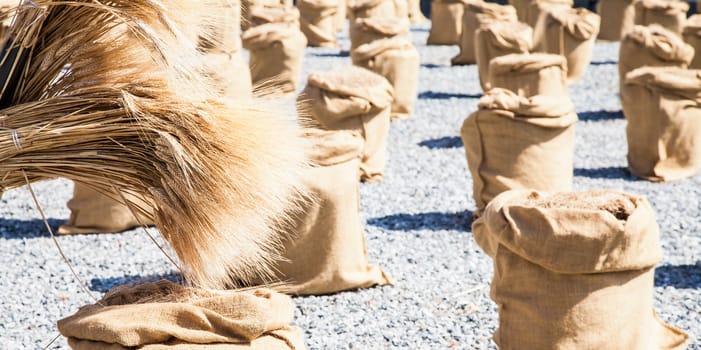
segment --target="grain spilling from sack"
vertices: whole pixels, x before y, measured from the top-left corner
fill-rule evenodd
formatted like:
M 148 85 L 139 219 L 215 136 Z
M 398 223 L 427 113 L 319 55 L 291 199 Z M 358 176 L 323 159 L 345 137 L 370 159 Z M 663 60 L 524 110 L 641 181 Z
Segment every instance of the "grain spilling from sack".
M 514 92 L 523 97 L 529 97 L 537 95 L 560 96 L 564 97 L 568 96 L 566 85 L 567 70 L 566 65 L 566 60 L 563 56 L 550 54 L 536 53 L 538 54 L 513 54 L 496 57 L 490 61 L 489 68 L 488 88 L 503 88 Z
M 480 84 L 483 90 L 487 89 L 488 74 L 490 61 L 494 58 L 510 54 L 528 54 L 532 48 L 532 30 L 530 26 L 520 22 L 498 22 L 489 24 L 478 29 L 475 33 L 475 56 L 479 74 Z
M 351 56 L 354 65 L 366 68 L 386 78 L 393 87 L 394 93 L 394 99 L 391 109 L 391 116 L 392 120 L 409 118 L 413 112 L 413 107 L 417 98 L 418 78 L 420 63 L 418 51 L 408 38 L 390 38 L 377 40 L 371 43 L 365 44 L 352 51 Z
M 472 64 L 476 63 L 475 44 L 475 31 L 481 27 L 491 23 L 504 22 L 509 22 L 513 23 L 517 22 L 517 17 L 515 8 L 511 6 L 484 2 L 473 2 L 465 4 L 462 22 L 462 29 L 460 45 L 460 53 L 451 59 L 451 65 L 459 65 Z
M 596 11 L 601 18 L 600 30 L 598 35 L 598 39 L 612 41 L 618 41 L 622 39 L 626 33 L 632 29 L 635 24 L 635 13 L 634 0 L 599 0 L 596 6 Z
M 628 165 L 631 173 L 639 177 L 653 181 L 670 181 L 690 177 L 698 173 L 701 166 L 701 71 L 684 69 L 676 67 L 643 67 L 628 73 L 621 91 L 621 102 L 627 122 L 626 130 L 628 145 Z
M 562 55 L 567 59 L 567 82 L 575 82 L 584 75 L 586 68 L 591 61 L 592 52 L 600 26 L 600 16 L 584 8 L 570 9 L 553 10 L 546 13 L 543 20 L 538 22 L 538 26 L 534 31 L 534 43 L 536 51 Z
M 681 36 L 686 19 L 686 15 L 690 5 L 687 2 L 679 0 L 636 0 L 634 4 L 635 10 L 635 24 L 647 26 L 654 24 L 658 25 Z
M 659 231 L 651 205 L 645 198 L 612 191 L 593 191 L 578 193 L 547 193 L 528 190 L 514 190 L 502 194 L 494 199 L 473 226 L 475 240 L 493 260 L 494 268 L 490 297 L 498 304 L 499 326 L 492 338 L 501 349 L 627 349 L 656 350 L 684 349 L 688 339 L 687 333 L 661 322 L 655 313 L 653 303 L 654 268 L 661 258 Z
M 389 17 L 372 17 L 368 18 L 360 18 L 351 23 L 349 33 L 351 44 L 351 51 L 364 44 L 370 43 L 376 40 L 385 38 L 402 37 L 410 40 L 410 23 L 408 19 L 404 19 Z
M 486 92 L 479 101 L 477 110 L 464 121 L 461 130 L 468 166 L 473 178 L 473 195 L 477 208 L 476 216 L 480 214 L 491 200 L 499 194 L 510 189 L 534 189 L 546 191 L 571 191 L 573 176 L 574 125 L 578 119 L 571 102 L 566 98 L 541 95 L 525 98 L 507 90 L 495 88 Z
M 695 52 L 701 52 L 701 15 L 696 14 L 689 17 L 687 21 L 683 30 L 683 40 L 692 47 L 693 47 Z M 701 53 L 697 54 L 694 54 L 692 61 L 688 64 L 690 69 L 701 69 Z
M 299 10 L 295 7 L 267 7 L 263 8 L 255 8 L 251 10 L 250 19 L 250 27 L 253 27 L 270 23 L 282 23 L 298 27 L 300 26 L 299 22 L 300 16 Z
M 358 175 L 364 141 L 360 131 L 340 130 L 332 131 L 313 129 L 306 133 L 310 143 L 310 160 L 313 166 L 308 171 L 306 183 L 315 201 L 305 204 L 300 212 L 304 214 L 296 221 L 293 231 L 283 243 L 282 257 L 285 259 L 277 262 L 274 268 L 280 280 L 286 282 L 285 289 L 291 293 L 302 295 L 331 293 L 392 283 L 379 266 L 368 265 L 365 234 L 359 213 L 360 205 Z
M 404 11 L 402 8 L 398 8 L 399 2 L 392 0 L 348 0 L 348 14 L 349 22 L 352 23 L 361 18 L 406 18 L 407 16 L 400 16 L 401 11 L 402 12 L 406 13 L 406 5 L 404 5 Z
M 305 347 L 301 330 L 291 325 L 294 315 L 294 305 L 289 297 L 265 288 L 241 291 L 224 291 L 189 288 L 165 280 L 129 287 L 117 287 L 110 291 L 96 304 L 82 307 L 74 314 L 57 322 L 61 334 L 68 338 L 68 343 L 74 350 L 100 350 L 139 349 L 144 350 L 169 349 L 218 349 L 303 350 Z
M 306 38 L 298 28 L 298 27 L 280 23 L 270 23 L 251 28 L 245 32 L 242 38 L 244 47 L 250 51 L 249 65 L 253 84 L 275 93 L 292 93 L 296 91 L 297 84 L 301 71 L 302 61 L 307 43 Z
M 620 82 L 623 84 L 625 77 L 630 71 L 644 66 L 659 67 L 677 67 L 686 68 L 694 56 L 694 49 L 683 41 L 679 36 L 657 25 L 647 27 L 645 26 L 635 26 L 622 40 L 620 48 L 618 65 Z
M 335 17 L 338 9 L 338 0 L 299 0 L 297 5 L 300 12 L 300 27 L 307 39 L 308 45 L 314 47 L 337 47 L 336 28 L 336 21 Z
M 462 31 L 462 19 L 464 11 L 464 5 L 468 0 L 431 0 L 431 25 L 427 41 L 427 45 L 459 45 Z
M 573 0 L 533 0 L 528 2 L 527 13 L 525 22 L 535 29 L 537 26 L 539 21 L 543 20 L 545 16 L 548 12 L 560 9 L 567 9 L 572 8 L 573 4 L 574 4 Z
M 359 132 L 365 141 L 361 155 L 360 180 L 369 182 L 382 180 L 386 158 L 387 136 L 389 131 L 391 108 L 393 97 L 393 89 L 390 83 L 383 77 L 366 69 L 353 66 L 346 66 L 327 72 L 309 74 L 307 85 L 298 98 L 302 111 L 306 112 L 326 130 L 350 130 Z

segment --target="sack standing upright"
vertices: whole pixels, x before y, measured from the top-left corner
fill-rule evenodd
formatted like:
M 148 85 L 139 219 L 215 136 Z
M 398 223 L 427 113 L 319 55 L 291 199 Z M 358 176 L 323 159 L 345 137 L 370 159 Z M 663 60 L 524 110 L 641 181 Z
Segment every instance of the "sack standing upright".
M 627 32 L 631 30 L 635 24 L 635 11 L 634 0 L 599 0 L 596 6 L 596 13 L 600 15 L 601 19 L 600 31 L 597 38 L 601 40 L 614 41 L 619 41 L 625 36 Z
M 681 0 L 636 0 L 634 4 L 635 10 L 635 24 L 640 25 L 647 26 L 655 24 L 660 26 L 678 35 L 681 35 L 686 19 L 686 15 L 690 5 L 686 2 Z
M 300 28 L 306 37 L 308 45 L 314 47 L 337 47 L 336 26 L 336 21 L 335 17 L 338 10 L 338 0 L 299 0 L 297 5 L 300 13 Z
M 467 2 L 478 0 L 431 0 L 431 25 L 427 41 L 427 45 L 459 45 L 462 32 L 462 19 L 464 11 L 464 7 Z
M 569 100 L 566 84 L 567 69 L 566 60 L 563 56 L 550 54 L 537 53 L 533 54 L 509 54 L 492 59 L 489 64 L 488 84 L 487 88 L 503 88 L 514 92 L 520 96 L 527 97 L 538 95 L 544 95 L 558 97 L 565 97 Z
M 410 29 L 410 24 L 407 19 L 403 19 L 391 17 L 371 17 L 369 18 L 360 18 L 351 23 L 349 33 L 351 45 L 351 51 L 364 44 L 370 43 L 376 40 L 385 38 L 402 37 L 411 40 Z
M 489 64 L 492 59 L 510 54 L 528 54 L 532 48 L 532 38 L 533 36 L 531 27 L 524 23 L 518 22 L 495 22 L 482 27 L 475 32 L 475 53 L 481 88 L 486 91 L 489 85 L 488 80 L 488 74 Z
M 348 0 L 348 11 L 349 23 L 354 23 L 357 19 L 364 18 L 407 18 L 406 11 L 406 5 L 401 5 L 400 1 L 406 1 L 404 0 Z
M 286 7 L 264 8 L 252 8 L 250 15 L 250 27 L 248 28 L 270 23 L 282 23 L 299 28 L 300 26 L 300 14 L 297 7 Z
M 536 28 L 538 26 L 538 22 L 544 19 L 544 17 L 548 12 L 553 11 L 560 9 L 567 9 L 572 8 L 574 4 L 573 0 L 533 0 L 529 2 L 527 8 L 527 12 L 525 22 L 531 26 L 532 28 Z
M 695 53 L 691 62 L 689 64 L 688 68 L 693 69 L 701 69 L 701 15 L 697 14 L 688 18 L 683 31 L 683 40 L 693 48 Z M 695 54 L 698 52 L 700 54 Z
M 512 23 L 517 23 L 517 18 L 516 11 L 514 7 L 507 5 L 500 5 L 495 3 L 479 2 L 473 2 L 465 4 L 462 22 L 462 29 L 460 45 L 460 53 L 451 59 L 451 65 L 459 65 L 472 64 L 476 63 L 475 44 L 475 32 L 481 27 L 491 23 L 501 22 Z

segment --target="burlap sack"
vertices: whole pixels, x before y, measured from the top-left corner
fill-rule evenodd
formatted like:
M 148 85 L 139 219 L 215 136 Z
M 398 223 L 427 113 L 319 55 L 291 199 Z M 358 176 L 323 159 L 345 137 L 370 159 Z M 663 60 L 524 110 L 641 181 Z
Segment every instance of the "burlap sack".
M 348 15 L 349 23 L 354 23 L 357 19 L 364 18 L 404 18 L 408 16 L 402 16 L 398 13 L 407 11 L 401 8 L 400 1 L 407 1 L 405 0 L 347 0 L 348 6 Z
M 139 212 L 152 213 L 152 207 L 144 200 L 126 193 L 122 193 L 125 199 L 131 202 L 130 206 L 134 213 L 123 202 L 120 195 L 116 193 L 112 196 L 108 196 L 94 190 L 86 185 L 75 183 L 73 197 L 67 202 L 67 206 L 71 211 L 68 221 L 59 227 L 58 233 L 63 235 L 76 234 L 107 233 L 113 233 L 120 232 L 143 225 L 153 225 L 152 220 Z M 138 217 L 133 216 L 136 212 Z
M 309 132 L 307 136 L 311 144 L 310 157 L 313 167 L 308 171 L 306 182 L 311 194 L 316 200 L 305 205 L 301 211 L 303 215 L 298 221 L 288 240 L 284 241 L 284 248 L 281 255 L 286 259 L 277 263 L 274 267 L 279 279 L 286 282 L 285 288 L 292 293 L 301 295 L 316 294 L 325 294 L 392 283 L 381 268 L 368 264 L 364 232 L 359 214 L 359 193 L 358 174 L 364 139 L 358 131 L 341 130 L 329 131 L 316 129 Z
M 628 123 L 626 129 L 628 144 L 628 166 L 632 174 L 652 181 L 669 181 L 690 177 L 698 173 L 701 163 L 701 71 L 684 69 L 676 67 L 643 67 L 628 73 L 621 91 L 621 104 Z
M 220 349 L 305 350 L 301 330 L 290 325 L 294 316 L 294 306 L 289 297 L 267 289 L 260 289 L 241 291 L 221 291 L 187 288 L 164 280 L 134 287 L 118 287 L 109 292 L 99 303 L 82 307 L 73 315 L 58 321 L 58 329 L 68 340 L 69 345 L 76 350 L 106 350 L 133 349 L 146 350 L 169 349 Z
M 539 21 L 544 20 L 544 17 L 548 12 L 560 9 L 567 9 L 571 8 L 574 4 L 573 0 L 530 0 L 526 8 L 527 9 L 527 13 L 524 20 L 528 24 L 533 28 L 536 28 Z
M 558 55 L 538 53 L 540 54 L 513 54 L 496 57 L 490 61 L 487 88 L 503 88 L 515 92 L 522 97 L 529 97 L 537 95 L 560 96 L 567 96 L 566 80 L 567 70 L 565 57 Z
M 567 82 L 575 82 L 584 75 L 586 67 L 591 63 L 592 52 L 600 26 L 600 16 L 584 8 L 570 9 L 551 10 L 545 15 L 544 19 L 538 23 L 538 27 L 534 31 L 534 44 L 536 51 L 562 55 L 567 59 Z
M 365 141 L 361 157 L 360 176 L 361 181 L 378 181 L 382 180 L 384 169 L 388 134 L 390 122 L 390 110 L 393 99 L 393 89 L 389 82 L 383 77 L 366 69 L 353 66 L 346 66 L 327 72 L 310 74 L 308 78 L 308 84 L 298 98 L 304 112 L 308 112 L 325 130 L 350 130 L 360 132 Z
M 336 21 L 335 17 L 338 9 L 338 0 L 299 0 L 297 5 L 300 12 L 300 28 L 306 37 L 309 46 L 318 47 L 337 47 L 336 28 Z
M 653 303 L 654 267 L 661 257 L 659 231 L 651 205 L 642 197 L 611 191 L 549 194 L 530 190 L 514 190 L 502 194 L 494 199 L 473 226 L 474 239 L 493 258 L 494 270 L 490 295 L 499 307 L 499 326 L 493 337 L 500 349 L 616 349 L 659 350 L 684 349 L 689 337 L 682 331 L 660 321 L 655 314 Z
M 689 4 L 681 0 L 636 0 L 634 4 L 635 12 L 635 24 L 640 25 L 647 26 L 655 24 L 681 36 L 686 19 L 686 14 L 689 9 Z
M 694 56 L 692 60 L 689 64 L 689 69 L 701 69 L 701 15 L 696 14 L 688 18 L 683 31 L 683 40 L 692 47 L 693 47 L 695 52 Z M 697 51 L 700 54 L 696 54 Z
M 679 36 L 659 26 L 654 25 L 649 27 L 643 26 L 636 26 L 625 36 L 621 42 L 618 65 L 621 88 L 627 74 L 634 69 L 645 66 L 659 67 L 672 66 L 686 68 L 691 61 L 694 55 L 694 49 L 683 41 Z
M 396 37 L 400 36 L 410 40 L 410 23 L 407 19 L 403 19 L 391 17 L 387 18 L 377 17 L 360 18 L 351 23 L 350 30 L 351 51 L 364 44 L 370 43 L 379 39 Z
M 242 37 L 244 47 L 250 51 L 249 65 L 253 84 L 268 90 L 285 94 L 295 92 L 300 74 L 304 52 L 307 43 L 306 38 L 297 27 L 281 23 L 270 23 L 251 28 L 246 31 Z
M 294 7 L 293 2 L 288 0 L 240 0 L 241 2 L 240 17 L 241 29 L 245 31 L 254 25 L 252 16 L 254 12 L 267 9 L 276 9 L 280 8 L 287 9 Z
M 635 0 L 599 0 L 596 6 L 596 11 L 601 18 L 600 30 L 597 38 L 602 40 L 615 41 L 619 41 L 633 28 L 635 19 L 635 8 L 633 4 Z
M 341 33 L 344 29 L 344 24 L 347 18 L 348 14 L 348 7 L 347 0 L 339 0 L 337 12 L 335 18 L 335 23 L 336 31 Z
M 420 4 L 420 0 L 408 0 L 407 5 L 408 17 L 413 24 L 423 23 L 427 21 L 427 19 L 424 15 L 421 10 Z
M 480 84 L 483 90 L 487 89 L 489 62 L 494 58 L 510 54 L 528 54 L 532 47 L 532 30 L 530 26 L 520 22 L 497 22 L 482 27 L 475 32 L 475 56 L 479 74 Z
M 461 129 L 461 137 L 463 141 L 468 165 L 473 179 L 473 194 L 476 204 L 478 217 L 489 202 L 500 193 L 512 189 L 532 189 L 548 191 L 571 191 L 573 176 L 574 125 L 578 118 L 569 99 L 541 95 L 525 98 L 505 89 L 491 89 L 479 100 L 478 109 L 465 120 Z
M 460 53 L 451 59 L 452 65 L 463 65 L 476 63 L 475 44 L 475 32 L 481 27 L 493 23 L 504 22 L 509 23 L 517 23 L 517 17 L 515 7 L 500 5 L 495 3 L 479 2 L 472 2 L 465 5 L 462 21 L 462 31 L 460 45 Z
M 465 2 L 470 0 L 431 0 L 431 25 L 427 41 L 427 45 L 459 45 L 462 32 L 462 19 L 464 11 Z
M 394 93 L 394 99 L 391 109 L 391 120 L 408 119 L 413 114 L 413 107 L 417 97 L 418 77 L 420 62 L 418 52 L 410 40 L 403 38 L 390 38 L 377 40 L 371 43 L 362 45 L 351 52 L 353 64 L 370 70 L 386 78 L 393 87 Z
M 270 23 L 282 23 L 297 27 L 299 28 L 299 21 L 300 15 L 299 10 L 295 7 L 259 7 L 251 10 L 250 18 L 250 26 L 253 27 Z
M 233 99 L 244 99 L 251 98 L 252 94 L 252 87 L 251 74 L 247 63 L 238 50 L 232 53 L 212 53 L 206 54 L 204 71 L 207 78 L 210 79 L 212 86 L 216 89 L 218 94 Z

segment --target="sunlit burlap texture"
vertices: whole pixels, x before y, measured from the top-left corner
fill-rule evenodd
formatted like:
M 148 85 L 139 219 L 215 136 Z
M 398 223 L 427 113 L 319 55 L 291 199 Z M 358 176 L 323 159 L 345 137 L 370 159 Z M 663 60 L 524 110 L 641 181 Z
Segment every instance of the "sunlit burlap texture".
M 494 58 L 510 54 L 528 54 L 532 47 L 532 31 L 531 27 L 524 23 L 518 22 L 496 22 L 482 27 L 475 32 L 475 56 L 479 74 L 480 84 L 483 90 L 486 90 L 488 78 L 489 62 Z
M 410 24 L 409 20 L 405 18 L 387 17 L 371 17 L 369 18 L 359 18 L 350 24 L 350 30 L 351 51 L 364 44 L 370 43 L 379 39 L 396 37 L 400 36 L 411 40 L 410 29 Z
M 300 76 L 304 50 L 307 44 L 306 38 L 298 27 L 282 23 L 270 23 L 251 28 L 246 31 L 242 37 L 244 47 L 250 51 L 249 65 L 253 84 L 259 86 L 273 93 L 292 93 L 296 91 L 297 83 Z
M 82 307 L 73 315 L 58 321 L 58 328 L 62 335 L 68 338 L 68 343 L 74 350 L 116 350 L 137 349 L 141 350 L 190 349 L 196 350 L 221 349 L 241 350 L 248 349 L 273 350 L 305 350 L 301 330 L 290 325 L 294 315 L 294 307 L 289 297 L 264 288 L 244 291 L 222 291 L 187 288 L 164 280 L 134 287 L 118 287 L 112 290 L 96 304 Z
M 686 14 L 689 9 L 689 4 L 681 0 L 636 0 L 634 4 L 635 12 L 635 24 L 647 26 L 654 24 L 658 25 L 679 35 L 681 35 L 686 19 Z
M 427 45 L 459 45 L 462 31 L 462 19 L 464 11 L 465 2 L 478 0 L 431 0 L 431 26 L 427 40 Z
M 276 9 L 283 8 L 287 9 L 293 7 L 292 1 L 286 0 L 241 0 L 241 10 L 240 23 L 241 29 L 245 31 L 250 27 L 255 25 L 252 16 L 254 12 L 267 9 Z
M 415 24 L 427 22 L 427 19 L 422 12 L 421 7 L 420 0 L 407 0 L 407 6 L 408 16 L 411 22 Z
M 399 119 L 406 119 L 412 115 L 414 104 L 417 98 L 418 78 L 420 63 L 418 51 L 408 38 L 398 37 L 378 40 L 361 46 L 351 52 L 353 64 L 370 70 L 386 78 L 393 87 L 394 93 L 394 100 L 391 108 L 392 120 Z
M 542 20 L 538 22 L 538 26 L 534 31 L 534 43 L 535 51 L 561 55 L 567 59 L 567 79 L 570 83 L 579 80 L 584 74 L 587 67 L 591 61 L 592 52 L 600 26 L 600 16 L 584 8 L 569 9 L 558 9 L 547 12 Z
M 359 131 L 341 130 L 327 131 L 313 128 L 306 136 L 310 141 L 310 159 L 313 167 L 308 171 L 306 184 L 315 200 L 305 204 L 300 212 L 304 213 L 296 221 L 294 230 L 284 244 L 282 255 L 285 260 L 278 262 L 274 267 L 279 279 L 287 283 L 285 289 L 294 294 L 325 294 L 391 283 L 381 268 L 368 264 L 365 236 L 359 213 L 359 188 L 358 177 L 361 155 L 365 141 Z
M 643 67 L 628 73 L 621 91 L 621 102 L 627 122 L 626 132 L 628 143 L 628 167 L 634 175 L 652 181 L 670 181 L 690 177 L 698 173 L 701 163 L 701 71 L 684 69 L 676 67 Z
M 312 119 L 316 120 L 325 130 L 348 130 L 360 132 L 365 141 L 361 155 L 360 180 L 369 182 L 382 180 L 386 156 L 387 138 L 390 122 L 391 106 L 393 99 L 393 89 L 390 83 L 383 77 L 366 69 L 353 66 L 347 66 L 321 73 L 313 73 L 309 75 L 307 85 L 298 98 L 304 112 L 308 111 Z
M 335 17 L 338 10 L 338 0 L 299 0 L 297 4 L 300 14 L 300 27 L 307 39 L 308 45 L 314 47 L 337 47 L 336 26 L 336 21 Z
M 526 5 L 527 13 L 525 17 L 525 22 L 535 29 L 539 21 L 543 19 L 548 12 L 560 9 L 566 9 L 571 8 L 574 4 L 573 0 L 528 0 Z
M 578 193 L 547 193 L 528 190 L 514 190 L 502 194 L 494 199 L 473 226 L 475 240 L 493 260 L 494 270 L 490 295 L 499 308 L 499 326 L 493 337 L 499 349 L 636 349 L 641 350 L 684 349 L 689 337 L 682 331 L 660 321 L 655 313 L 653 303 L 654 267 L 661 259 L 659 231 L 651 205 L 644 198 L 613 191 L 594 191 Z
M 251 10 L 250 19 L 250 26 L 253 27 L 270 23 L 283 23 L 298 27 L 299 29 L 299 21 L 300 15 L 299 10 L 295 7 L 284 7 L 280 6 L 278 7 L 259 7 Z
M 468 166 L 473 178 L 473 196 L 475 200 L 478 215 L 492 199 L 502 192 L 512 189 L 534 189 L 548 191 L 571 191 L 573 178 L 574 126 L 577 120 L 573 105 L 568 98 L 545 96 L 521 97 L 510 91 L 502 89 L 488 90 L 479 101 L 477 110 L 464 121 L 461 130 Z
M 489 68 L 488 88 L 496 87 L 510 90 L 524 97 L 529 97 L 537 95 L 560 96 L 568 96 L 566 86 L 566 77 L 567 73 L 566 60 L 563 56 L 539 53 L 540 54 L 513 54 L 496 57 L 490 61 Z
M 352 23 L 358 19 L 363 18 L 408 18 L 406 0 L 347 0 L 348 8 L 347 6 L 349 23 Z
M 688 68 L 693 69 L 701 69 L 701 15 L 695 14 L 697 15 L 693 15 L 687 19 L 685 26 L 683 30 L 683 40 L 688 44 L 693 47 L 695 52 L 694 56 L 692 60 L 689 64 Z M 700 54 L 696 54 L 697 51 Z
M 451 59 L 451 64 L 455 65 L 476 64 L 475 43 L 475 32 L 481 27 L 491 23 L 504 22 L 508 22 L 517 23 L 516 11 L 514 7 L 507 5 L 500 5 L 495 3 L 481 2 L 470 2 L 465 5 L 462 21 L 462 30 L 460 44 L 460 53 Z
M 626 33 L 631 30 L 634 25 L 635 19 L 635 13 L 634 0 L 599 0 L 596 7 L 596 12 L 601 18 L 600 30 L 597 38 L 602 40 L 613 41 L 620 41 Z
M 656 25 L 650 26 L 636 26 L 625 36 L 621 42 L 618 65 L 620 83 L 623 84 L 626 74 L 635 69 L 643 66 L 660 67 L 674 66 L 679 67 L 686 68 L 694 56 L 694 49 L 674 33 Z
M 140 208 L 148 213 L 152 212 L 151 205 L 136 196 L 125 193 L 114 193 L 109 196 L 100 193 L 83 184 L 75 183 L 73 197 L 66 203 L 71 213 L 68 221 L 59 227 L 58 233 L 63 235 L 74 234 L 107 233 L 114 233 L 123 231 L 143 225 L 153 225 L 153 222 L 144 215 L 140 215 Z M 130 202 L 131 209 L 123 203 L 122 197 Z

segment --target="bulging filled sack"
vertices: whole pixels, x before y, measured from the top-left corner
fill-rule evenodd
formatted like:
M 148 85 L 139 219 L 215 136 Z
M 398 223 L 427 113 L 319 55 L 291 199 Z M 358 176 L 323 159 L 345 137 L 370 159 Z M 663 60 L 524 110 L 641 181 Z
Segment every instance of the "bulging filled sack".
M 500 349 L 595 349 L 682 350 L 688 340 L 686 333 L 660 321 L 655 313 L 653 303 L 654 267 L 661 258 L 659 231 L 651 205 L 644 198 L 613 191 L 594 191 L 578 193 L 546 193 L 529 190 L 513 190 L 500 195 L 493 200 L 479 219 L 472 224 L 475 241 L 493 258 L 494 269 L 490 297 L 498 304 L 499 326 L 492 338 Z
M 406 0 L 352 0 L 348 0 L 348 16 L 350 23 L 352 23 L 361 18 L 406 18 Z M 400 4 L 403 1 L 404 5 Z
M 325 294 L 392 283 L 381 268 L 368 264 L 365 236 L 359 213 L 359 193 L 358 174 L 364 141 L 360 131 L 340 130 L 331 131 L 316 129 L 310 129 L 306 136 L 311 145 L 309 153 L 312 166 L 308 171 L 306 184 L 315 200 L 303 205 L 300 218 L 296 222 L 293 230 L 283 244 L 282 255 L 284 259 L 276 263 L 273 268 L 280 280 L 286 282 L 285 287 L 290 293 L 303 295 L 314 294 Z
M 303 113 L 309 113 L 312 119 L 317 121 L 325 130 L 351 130 L 360 132 L 365 141 L 361 155 L 360 180 L 369 182 L 382 180 L 386 156 L 387 138 L 390 122 L 391 104 L 393 100 L 393 88 L 385 78 L 364 68 L 352 66 L 346 66 L 327 72 L 309 74 L 307 85 L 298 98 Z
M 294 306 L 288 296 L 264 288 L 244 291 L 223 291 L 189 288 L 164 280 L 130 287 L 117 287 L 110 291 L 96 304 L 82 307 L 73 315 L 58 321 L 58 328 L 61 334 L 68 338 L 68 344 L 75 350 L 117 350 L 135 349 L 146 350 L 169 349 L 218 349 L 303 350 L 305 347 L 301 330 L 290 325 L 294 316 Z
M 460 45 L 460 53 L 451 59 L 452 65 L 459 65 L 472 64 L 476 63 L 475 44 L 475 31 L 481 27 L 491 23 L 504 22 L 517 22 L 517 17 L 515 8 L 511 6 L 485 2 L 473 2 L 465 4 L 462 22 L 462 29 Z
M 475 53 L 480 82 L 483 90 L 487 89 L 489 62 L 494 58 L 510 54 L 527 54 L 532 48 L 532 31 L 531 27 L 524 23 L 518 22 L 496 22 L 482 27 L 475 32 Z
M 459 45 L 462 31 L 462 19 L 464 11 L 464 6 L 466 2 L 471 0 L 431 0 L 431 10 L 430 14 L 431 20 L 431 25 L 427 41 L 427 45 Z
M 359 18 L 350 24 L 350 31 L 351 51 L 364 44 L 370 43 L 376 40 L 385 38 L 400 37 L 411 39 L 410 32 L 410 24 L 408 20 L 394 17 L 371 17 L 369 18 Z
M 689 9 L 689 3 L 679 0 L 636 0 L 634 4 L 635 10 L 635 24 L 638 25 L 648 26 L 654 24 L 658 25 L 678 35 L 681 35 L 686 19 L 686 14 Z
M 421 7 L 420 0 L 407 0 L 407 4 L 408 18 L 410 19 L 411 23 L 416 24 L 423 23 L 427 21 L 427 19 L 421 11 Z
M 546 13 L 543 20 L 539 22 L 534 32 L 534 43 L 536 51 L 562 55 L 567 59 L 567 82 L 574 82 L 582 77 L 591 60 L 592 52 L 600 26 L 600 16 L 584 8 L 555 9 Z
M 635 23 L 635 13 L 634 0 L 599 0 L 596 6 L 596 11 L 601 18 L 600 30 L 597 38 L 603 40 L 614 41 L 618 41 L 622 39 L 626 33 L 632 29 Z
M 689 17 L 687 21 L 683 30 L 683 40 L 693 48 L 695 53 L 691 62 L 690 62 L 688 67 L 691 69 L 701 69 L 701 15 L 696 14 Z M 697 51 L 700 54 L 696 54 Z
M 336 47 L 337 45 L 335 16 L 338 9 L 338 0 L 299 0 L 297 5 L 300 12 L 300 28 L 306 37 L 309 46 L 318 47 Z
M 241 0 L 241 8 L 240 25 L 241 29 L 245 31 L 251 27 L 256 25 L 252 16 L 254 12 L 270 9 L 279 9 L 281 8 L 288 9 L 293 7 L 292 2 L 287 0 Z
M 626 75 L 633 70 L 645 66 L 658 67 L 673 66 L 686 68 L 691 61 L 694 55 L 694 49 L 674 33 L 656 25 L 650 26 L 635 26 L 622 40 L 620 48 L 618 65 L 620 82 L 623 84 Z
M 525 22 L 533 28 L 537 27 L 539 21 L 542 21 L 548 12 L 553 11 L 560 9 L 567 9 L 571 8 L 574 4 L 573 0 L 530 0 L 527 7 L 527 12 Z
M 386 78 L 389 83 L 393 86 L 394 98 L 391 109 L 391 116 L 392 120 L 409 118 L 413 112 L 413 107 L 417 97 L 418 81 L 418 76 L 420 64 L 419 55 L 417 50 L 408 38 L 390 38 L 377 40 L 371 43 L 365 44 L 352 51 L 351 56 L 354 65 L 366 68 Z
M 548 191 L 571 191 L 573 176 L 574 125 L 578 119 L 573 106 L 569 99 L 541 95 L 525 98 L 507 90 L 495 88 L 486 92 L 479 101 L 477 110 L 464 121 L 461 130 L 468 166 L 473 178 L 473 195 L 477 208 L 475 215 L 479 216 L 489 202 L 500 193 L 513 189 L 534 189 Z
M 295 7 L 259 7 L 251 10 L 250 18 L 250 27 L 253 27 L 270 23 L 282 23 L 294 26 L 299 27 L 299 21 L 300 15 L 299 10 Z
M 242 37 L 244 47 L 250 51 L 249 65 L 253 84 L 259 85 L 267 90 L 283 93 L 294 93 L 296 89 L 301 70 L 302 60 L 307 42 L 305 37 L 297 27 L 281 23 L 270 23 L 251 28 L 246 31 Z
M 537 95 L 560 96 L 567 97 L 566 78 L 567 74 L 566 59 L 559 55 L 539 53 L 535 54 L 511 54 L 494 58 L 489 62 L 488 88 L 503 88 L 514 92 L 523 97 L 529 97 Z
M 137 196 L 125 193 L 114 193 L 109 196 L 96 191 L 88 186 L 75 182 L 73 197 L 66 203 L 71 213 L 68 221 L 59 227 L 58 233 L 64 235 L 77 234 L 110 233 L 120 232 L 143 225 L 154 225 L 149 217 L 152 212 L 152 206 Z M 123 203 L 122 197 L 130 202 L 129 206 Z
M 669 181 L 690 177 L 698 173 L 701 166 L 701 71 L 684 69 L 676 67 L 643 67 L 628 73 L 621 91 L 621 102 L 627 122 L 626 132 L 628 143 L 628 167 L 634 175 L 652 181 Z

